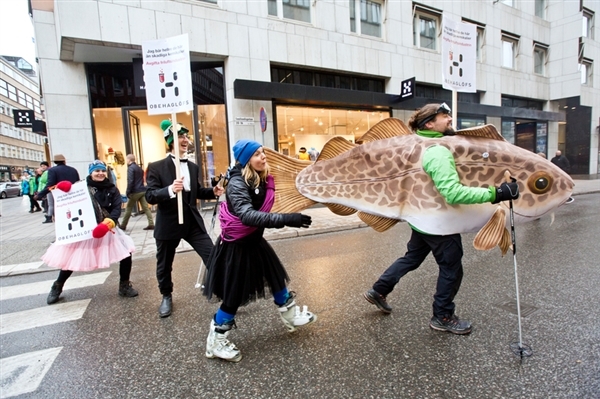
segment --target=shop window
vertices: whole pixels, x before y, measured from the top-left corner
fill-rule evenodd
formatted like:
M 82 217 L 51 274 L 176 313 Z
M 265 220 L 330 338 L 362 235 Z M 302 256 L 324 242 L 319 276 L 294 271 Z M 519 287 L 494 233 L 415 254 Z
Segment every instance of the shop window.
M 383 3 L 378 1 L 364 0 L 349 0 L 350 10 L 350 23 L 351 31 L 360 35 L 365 35 L 377 37 L 382 37 L 382 17 Z M 361 22 L 358 25 L 356 22 L 357 20 Z
M 502 67 L 510 69 L 516 69 L 516 56 L 518 52 L 519 37 L 505 32 L 502 32 Z
M 457 115 L 457 128 L 458 130 L 486 125 L 486 121 L 485 117 L 481 116 L 469 116 Z
M 543 109 L 544 102 L 542 101 L 531 99 L 516 97 L 503 95 L 501 98 L 501 106 L 504 107 L 521 108 L 542 111 Z
M 278 151 L 288 156 L 297 157 L 301 147 L 305 147 L 310 158 L 314 161 L 327 141 L 335 136 L 341 136 L 352 142 L 359 140 L 373 125 L 390 116 L 390 112 L 386 110 L 363 110 L 332 108 L 321 108 L 283 105 L 276 106 Z
M 268 0 L 268 14 L 274 16 L 281 18 L 310 23 L 311 21 L 311 4 L 310 0 Z
M 592 71 L 593 61 L 587 59 L 583 59 L 579 64 L 579 68 L 581 79 L 581 84 L 584 85 L 591 86 L 592 84 Z
M 545 12 L 546 4 L 546 0 L 535 0 L 535 15 L 540 18 L 545 18 Z
M 534 58 L 534 73 L 540 75 L 545 76 L 545 67 L 547 60 L 547 54 L 548 46 L 540 43 L 534 43 L 533 60 Z
M 584 8 L 582 11 L 583 15 L 582 26 L 582 35 L 583 37 L 587 37 L 591 39 L 593 39 L 594 23 L 594 12 L 588 9 Z
M 515 122 L 513 121 L 507 121 L 503 120 L 501 126 L 501 134 L 509 143 L 514 144 L 515 142 Z
M 385 81 L 382 79 L 344 75 L 297 69 L 292 69 L 276 66 L 271 66 L 271 81 L 279 83 L 298 84 L 312 86 L 326 87 L 342 89 L 357 90 L 378 92 L 385 93 Z
M 437 43 L 438 31 L 440 24 L 441 14 L 435 13 L 431 10 L 422 8 L 418 6 L 414 6 L 413 29 L 413 43 L 415 47 L 423 49 L 437 50 Z

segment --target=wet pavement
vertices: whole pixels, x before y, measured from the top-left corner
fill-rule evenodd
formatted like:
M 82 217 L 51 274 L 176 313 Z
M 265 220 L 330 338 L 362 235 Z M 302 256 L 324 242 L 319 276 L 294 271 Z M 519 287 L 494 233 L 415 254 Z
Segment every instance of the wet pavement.
M 513 256 L 501 257 L 498 249 L 484 252 L 472 249 L 473 234 L 463 234 L 465 278 L 456 300 L 458 315 L 473 322 L 474 332 L 466 337 L 432 331 L 428 326 L 438 267 L 430 256 L 419 269 L 407 275 L 387 298 L 394 311 L 385 316 L 361 296 L 395 258 L 402 255 L 411 230 L 403 223 L 384 233 L 376 233 L 368 228 L 347 228 L 340 231 L 294 238 L 270 239 L 292 278 L 289 288 L 298 292 L 298 303 L 319 314 L 319 321 L 292 334 L 287 333 L 271 300 L 262 300 L 240 309 L 236 319 L 239 327 L 229 336 L 243 352 L 242 362 L 235 364 L 204 358 L 204 347 L 210 319 L 219 304 L 207 302 L 195 287 L 200 261 L 196 253 L 184 251 L 175 257 L 174 313 L 170 318 L 160 319 L 157 314 L 160 297 L 155 280 L 155 262 L 152 256 L 136 257 L 131 277 L 141 296 L 129 299 L 117 297 L 118 265 L 112 266 L 104 284 L 68 289 L 69 280 L 58 306 L 90 300 L 81 319 L 1 335 L 1 359 L 33 351 L 54 348 L 63 348 L 35 391 L 18 398 L 181 398 L 206 397 L 270 398 L 290 397 L 309 398 L 599 398 L 600 389 L 600 328 L 597 306 L 600 301 L 600 246 L 595 244 L 600 234 L 599 194 L 577 194 L 575 202 L 557 210 L 553 223 L 549 216 L 516 228 L 523 340 L 533 348 L 533 356 L 522 360 L 513 354 L 508 346 L 518 340 Z M 46 292 L 17 299 L 2 299 L 2 316 L 36 308 L 51 312 L 54 307 L 45 305 Z M 17 274 L 0 279 L 2 288 L 39 282 L 49 287 L 57 272 L 53 271 L 30 274 Z M 75 273 L 72 278 L 96 273 Z

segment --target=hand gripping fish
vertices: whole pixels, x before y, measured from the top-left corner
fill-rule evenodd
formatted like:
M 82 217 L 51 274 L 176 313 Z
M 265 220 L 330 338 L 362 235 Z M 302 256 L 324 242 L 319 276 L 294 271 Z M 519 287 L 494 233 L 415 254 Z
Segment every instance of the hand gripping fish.
M 359 146 L 339 137 L 334 137 L 326 143 L 315 163 L 290 158 L 265 147 L 271 172 L 275 179 L 277 190 L 273 212 L 298 212 L 317 203 L 325 204 L 336 215 L 350 215 L 358 211 L 359 218 L 377 231 L 383 232 L 403 219 L 420 231 L 438 235 L 478 232 L 473 243 L 476 249 L 488 250 L 498 245 L 504 255 L 510 246 L 510 234 L 507 229 L 508 221 L 506 203 L 490 204 L 451 205 L 439 194 L 431 178 L 422 168 L 422 155 L 427 148 L 434 145 L 443 145 L 452 152 L 461 184 L 466 186 L 481 187 L 498 186 L 503 182 L 506 171 L 516 178 L 521 196 L 513 203 L 515 224 L 531 221 L 552 212 L 571 196 L 574 184 L 568 175 L 552 163 L 536 154 L 509 143 L 499 134 L 493 124 L 456 131 L 457 135 L 438 138 L 425 138 L 411 132 L 400 119 L 388 118 L 373 126 L 361 139 Z

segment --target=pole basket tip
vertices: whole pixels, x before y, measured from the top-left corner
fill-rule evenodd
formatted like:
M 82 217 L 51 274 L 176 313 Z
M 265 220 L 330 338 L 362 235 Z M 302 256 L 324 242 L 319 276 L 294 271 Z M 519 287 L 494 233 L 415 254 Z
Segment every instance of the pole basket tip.
M 516 355 L 522 357 L 520 358 L 529 357 L 533 355 L 533 351 L 529 345 L 524 343 L 515 342 L 510 344 L 511 351 Z

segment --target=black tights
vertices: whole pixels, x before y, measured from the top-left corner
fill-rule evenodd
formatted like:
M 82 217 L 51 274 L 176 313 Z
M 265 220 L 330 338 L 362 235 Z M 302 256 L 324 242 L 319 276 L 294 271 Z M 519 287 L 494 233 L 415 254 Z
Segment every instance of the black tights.
M 120 272 L 120 281 L 129 281 L 132 265 L 132 259 L 131 255 L 126 258 L 120 261 L 119 274 Z M 74 271 L 68 270 L 61 270 L 58 277 L 56 281 L 61 284 L 64 284 Z

